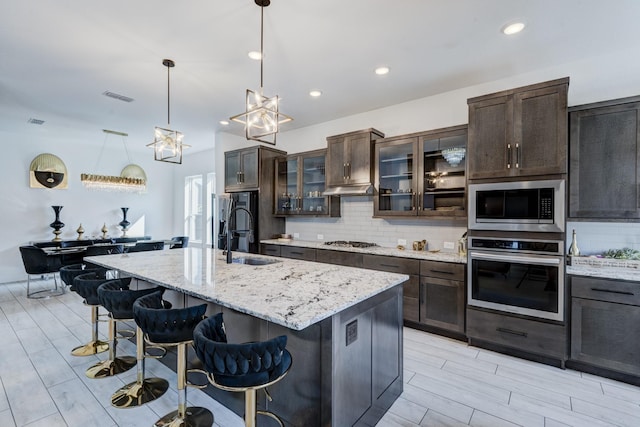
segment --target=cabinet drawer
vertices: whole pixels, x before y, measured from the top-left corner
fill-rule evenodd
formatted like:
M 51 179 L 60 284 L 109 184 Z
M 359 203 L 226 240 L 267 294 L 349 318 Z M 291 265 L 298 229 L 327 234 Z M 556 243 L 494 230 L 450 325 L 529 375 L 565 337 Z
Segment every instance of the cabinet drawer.
M 262 244 L 261 247 L 261 254 L 266 255 L 277 256 L 281 256 L 281 247 L 280 245 L 270 244 Z
M 574 297 L 611 302 L 640 306 L 640 283 L 596 278 L 579 277 L 571 276 L 571 295 Z
M 363 254 L 343 251 L 328 250 L 320 249 L 316 249 L 316 261 L 319 262 L 352 267 L 357 267 L 361 268 L 363 265 Z
M 561 359 L 565 360 L 567 349 L 567 335 L 565 326 L 546 323 L 471 309 L 467 309 L 467 337 L 473 338 L 521 350 L 527 352 Z
M 414 275 L 419 275 L 419 260 L 376 255 L 364 254 L 363 257 L 363 267 L 375 270 Z
M 424 276 L 440 278 L 449 280 L 464 281 L 465 279 L 465 266 L 466 265 L 446 262 L 432 261 L 421 260 L 420 263 L 420 275 Z
M 316 257 L 316 249 L 312 248 L 294 247 L 283 246 L 281 249 L 281 256 L 288 258 L 304 260 L 309 261 L 315 261 Z

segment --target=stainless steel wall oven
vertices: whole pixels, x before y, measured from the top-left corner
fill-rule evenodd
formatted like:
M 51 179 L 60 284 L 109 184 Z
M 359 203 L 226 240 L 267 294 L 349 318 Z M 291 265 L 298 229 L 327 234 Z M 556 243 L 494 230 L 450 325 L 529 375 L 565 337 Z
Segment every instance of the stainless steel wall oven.
M 564 299 L 565 293 L 564 272 L 564 242 L 560 240 L 549 240 L 535 239 L 535 233 L 529 233 L 526 238 L 480 237 L 469 237 L 468 248 L 468 305 L 558 321 L 564 321 Z

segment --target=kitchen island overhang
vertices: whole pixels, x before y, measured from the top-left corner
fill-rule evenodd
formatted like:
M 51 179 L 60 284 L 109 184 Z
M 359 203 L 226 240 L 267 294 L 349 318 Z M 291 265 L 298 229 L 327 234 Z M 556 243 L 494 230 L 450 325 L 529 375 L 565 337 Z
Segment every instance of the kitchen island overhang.
M 207 314 L 223 312 L 230 342 L 260 341 L 285 333 L 288 337 L 288 349 L 292 352 L 293 366 L 288 376 L 270 389 L 274 402 L 260 398 L 259 407 L 268 407 L 282 417 L 289 426 L 374 425 L 402 392 L 402 285 L 409 277 L 405 275 L 297 260 L 250 255 L 253 260 L 276 261 L 267 265 L 226 264 L 220 251 L 211 249 L 186 248 L 167 251 L 157 251 L 85 258 L 87 262 L 114 269 L 153 285 L 159 285 L 189 297 L 183 299 L 190 305 L 206 300 L 210 306 Z M 239 414 L 243 413 L 242 396 L 210 389 L 208 393 Z

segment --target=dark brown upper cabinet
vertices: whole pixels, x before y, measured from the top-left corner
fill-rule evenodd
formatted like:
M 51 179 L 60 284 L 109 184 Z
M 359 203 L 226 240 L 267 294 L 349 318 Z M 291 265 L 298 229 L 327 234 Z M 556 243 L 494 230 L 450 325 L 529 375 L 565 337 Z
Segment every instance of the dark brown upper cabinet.
M 467 125 L 462 125 L 378 140 L 375 145 L 375 174 L 374 217 L 395 217 L 466 218 L 466 198 L 465 157 L 458 163 L 446 160 L 442 153 L 449 148 L 466 149 L 467 137 Z
M 570 108 L 569 117 L 570 122 L 569 219 L 606 220 L 639 220 L 640 216 L 639 178 L 640 174 L 640 96 L 578 106 Z
M 286 155 L 286 152 L 262 146 L 251 147 L 225 152 L 225 192 L 232 192 L 256 190 L 263 190 L 266 186 L 271 188 L 273 177 L 273 158 Z
M 375 129 L 371 128 L 363 130 L 327 137 L 327 155 L 326 182 L 328 194 L 336 195 L 367 194 L 373 182 L 373 145 L 375 140 L 384 137 L 383 133 Z
M 469 122 L 467 178 L 471 180 L 521 177 L 565 174 L 567 170 L 567 94 L 569 81 L 569 77 L 469 99 Z

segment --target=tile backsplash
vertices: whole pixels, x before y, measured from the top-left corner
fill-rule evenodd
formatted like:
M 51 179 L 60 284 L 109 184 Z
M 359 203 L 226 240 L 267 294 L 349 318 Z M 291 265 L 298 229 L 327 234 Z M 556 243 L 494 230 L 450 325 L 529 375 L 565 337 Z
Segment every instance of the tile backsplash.
M 298 232 L 300 240 L 317 241 L 347 240 L 372 242 L 384 247 L 396 247 L 399 238 L 407 241 L 407 248 L 411 247 L 413 240 L 427 240 L 429 250 L 438 249 L 448 252 L 455 252 L 457 248 L 457 241 L 467 229 L 464 221 L 445 220 L 441 221 L 422 219 L 390 219 L 372 218 L 373 210 L 373 196 L 341 196 L 341 217 L 335 218 L 328 218 L 318 217 L 306 218 L 288 217 L 286 221 L 286 233 L 293 235 Z M 444 242 L 454 242 L 453 249 L 444 249 Z M 323 237 L 318 240 L 318 234 Z
M 568 222 L 566 227 L 567 249 L 570 247 L 572 239 L 572 232 L 575 228 L 577 244 L 580 251 L 581 255 L 596 255 L 610 249 L 621 249 L 625 247 L 640 250 L 640 223 L 612 222 Z

